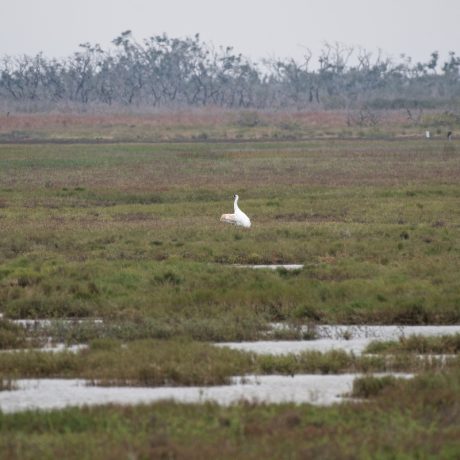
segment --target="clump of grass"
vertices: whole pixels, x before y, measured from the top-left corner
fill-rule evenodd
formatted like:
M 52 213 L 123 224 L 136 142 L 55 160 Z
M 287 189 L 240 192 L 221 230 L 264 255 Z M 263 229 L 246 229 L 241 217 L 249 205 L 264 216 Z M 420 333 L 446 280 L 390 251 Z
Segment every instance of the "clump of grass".
M 108 320 L 101 322 L 86 321 L 74 322 L 56 320 L 42 329 L 41 333 L 53 337 L 54 341 L 70 344 L 79 343 L 87 343 L 96 339 L 129 341 L 144 339 L 159 339 L 166 340 L 180 337 L 203 342 L 216 342 L 254 340 L 261 338 L 267 327 L 266 322 L 252 317 L 234 317 L 228 314 L 219 319 L 215 318 L 144 318 L 135 317 L 128 319 Z
M 314 340 L 318 338 L 318 335 L 316 329 L 315 324 L 310 322 L 306 326 L 302 324 L 290 323 L 285 323 L 271 328 L 267 331 L 266 336 L 274 340 Z
M 90 341 L 89 346 L 90 350 L 95 351 L 99 350 L 108 351 L 115 351 L 120 349 L 122 345 L 121 342 L 115 339 L 111 338 L 97 338 L 95 339 Z
M 264 122 L 258 112 L 252 111 L 244 111 L 239 113 L 236 119 L 236 125 L 240 127 L 249 128 L 253 128 L 258 126 L 265 123 Z
M 262 374 L 282 374 L 293 375 L 305 373 L 316 374 L 364 373 L 375 372 L 416 372 L 452 366 L 455 366 L 455 362 L 444 363 L 436 360 L 414 360 L 407 356 L 397 357 L 375 356 L 357 356 L 346 352 L 342 350 L 332 350 L 327 352 L 307 351 L 296 354 L 289 354 L 277 356 L 271 355 L 258 355 L 253 358 L 254 366 L 254 372 Z
M 376 342 L 370 343 L 366 349 L 366 353 L 406 353 L 429 354 L 458 354 L 460 351 L 460 334 L 453 334 L 455 335 L 433 336 L 412 335 L 407 337 L 401 337 L 398 341 Z
M 367 376 L 358 378 L 353 381 L 353 387 L 350 396 L 357 398 L 370 398 L 378 396 L 381 393 L 388 388 L 393 388 L 397 386 L 400 380 L 395 377 L 391 376 L 376 377 L 374 376 Z
M 218 348 L 210 345 L 187 341 L 160 341 L 148 340 L 131 342 L 123 345 L 112 340 L 100 339 L 91 343 L 89 348 L 76 353 L 68 352 L 48 353 L 32 351 L 0 355 L 0 363 L 1 374 L 7 378 L 18 376 L 25 378 L 34 377 L 40 378 L 51 377 L 72 378 L 84 378 L 101 385 L 133 385 L 150 386 L 173 385 L 212 385 L 228 383 L 230 377 L 251 369 L 251 355 L 224 348 Z
M 342 373 L 358 367 L 357 363 L 359 360 L 343 351 L 334 351 L 323 353 L 314 351 L 297 354 L 291 354 L 278 356 L 268 355 L 262 355 L 257 357 L 256 361 L 261 373 L 266 374 L 284 374 L 293 375 L 301 373 L 312 373 L 329 374 Z
M 31 337 L 29 341 L 27 332 L 24 328 L 9 321 L 8 320 L 0 319 L 0 349 L 8 349 L 23 348 L 29 346 L 33 346 L 37 344 L 37 340 L 32 340 Z

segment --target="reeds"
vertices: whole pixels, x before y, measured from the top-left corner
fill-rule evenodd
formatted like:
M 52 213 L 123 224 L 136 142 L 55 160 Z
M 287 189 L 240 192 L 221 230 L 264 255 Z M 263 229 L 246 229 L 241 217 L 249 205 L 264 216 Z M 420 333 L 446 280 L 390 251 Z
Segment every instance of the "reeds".
M 451 335 L 427 337 L 417 335 L 413 335 L 406 337 L 401 337 L 399 341 L 377 342 L 373 342 L 367 347 L 366 352 L 371 353 L 404 353 L 427 354 L 458 354 L 460 351 L 460 334 L 454 334 L 456 335 Z
M 27 350 L 0 354 L 0 377 L 9 380 L 17 378 L 82 378 L 92 381 L 95 385 L 163 386 L 218 385 L 228 383 L 233 376 L 250 374 L 265 375 L 279 374 L 283 375 L 360 373 L 396 371 L 414 372 L 455 367 L 459 361 L 425 360 L 413 359 L 409 356 L 357 356 L 338 350 L 322 353 L 314 351 L 279 356 L 254 354 L 184 339 L 154 340 L 133 340 L 125 343 L 109 338 L 101 338 L 90 341 L 89 348 L 78 351 L 66 351 L 54 352 Z

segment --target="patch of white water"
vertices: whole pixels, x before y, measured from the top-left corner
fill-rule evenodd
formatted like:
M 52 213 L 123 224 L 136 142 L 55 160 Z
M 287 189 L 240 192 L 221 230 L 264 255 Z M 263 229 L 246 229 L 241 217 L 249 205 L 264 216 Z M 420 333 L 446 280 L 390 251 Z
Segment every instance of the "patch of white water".
M 460 325 L 420 325 L 412 326 L 390 325 L 320 325 L 315 327 L 315 331 L 319 338 L 340 339 L 344 340 L 353 339 L 367 339 L 388 341 L 391 340 L 397 340 L 402 337 L 406 337 L 412 335 L 431 336 L 450 335 L 460 333 Z
M 201 403 L 207 401 L 212 401 L 222 405 L 230 405 L 241 401 L 275 403 L 291 402 L 298 403 L 309 403 L 317 405 L 329 405 L 345 401 L 343 396 L 351 391 L 353 381 L 360 374 L 343 374 L 341 375 L 330 375 L 260 376 L 235 377 L 231 385 L 208 387 L 159 387 L 151 388 L 129 387 L 102 387 L 88 386 L 85 380 L 42 379 L 17 380 L 17 390 L 0 392 L 0 410 L 4 412 L 15 412 L 40 409 L 48 410 L 74 406 L 109 404 L 133 404 L 150 403 L 162 400 L 171 400 L 187 403 Z M 402 378 L 411 378 L 412 374 L 392 374 Z
M 7 349 L 1 350 L 0 349 L 0 353 L 15 352 L 27 352 L 31 351 L 46 352 L 58 352 L 67 351 L 75 353 L 88 348 L 88 344 L 77 344 L 68 346 L 68 345 L 61 343 L 52 345 L 48 344 L 42 347 L 36 348 Z
M 220 347 L 228 347 L 232 349 L 263 354 L 280 355 L 293 353 L 298 354 L 303 352 L 312 351 L 327 352 L 333 350 L 341 350 L 358 354 L 362 353 L 370 341 L 364 339 L 347 341 L 343 340 L 322 339 L 318 340 L 298 341 L 279 341 L 275 340 L 271 341 L 243 342 L 228 342 L 214 344 Z
M 302 269 L 304 265 L 302 264 L 240 264 L 236 265 L 233 265 L 233 267 L 240 268 L 264 269 L 276 270 L 277 269 L 294 270 L 298 270 Z
M 104 320 L 100 319 L 19 319 L 15 320 L 8 320 L 12 323 L 22 326 L 27 329 L 42 328 L 49 327 L 56 324 L 82 324 L 86 323 L 95 324 L 102 324 Z
M 438 326 L 356 326 L 334 325 L 323 325 L 314 327 L 314 332 L 318 338 L 314 340 L 285 341 L 271 340 L 252 342 L 238 342 L 218 343 L 217 346 L 223 346 L 239 350 L 253 352 L 260 354 L 269 354 L 278 355 L 311 351 L 327 352 L 333 350 L 341 350 L 360 355 L 372 341 L 383 341 L 398 340 L 402 337 L 407 337 L 411 335 L 433 336 L 450 335 L 460 333 L 460 325 Z M 273 327 L 280 329 L 287 326 L 274 323 Z

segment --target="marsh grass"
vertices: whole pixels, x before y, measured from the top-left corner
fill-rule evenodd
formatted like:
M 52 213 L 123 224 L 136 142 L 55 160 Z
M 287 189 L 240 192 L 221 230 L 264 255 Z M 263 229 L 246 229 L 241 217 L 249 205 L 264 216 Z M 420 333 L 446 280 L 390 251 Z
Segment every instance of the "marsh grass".
M 456 131 L 458 127 L 458 118 L 444 112 L 430 111 L 423 117 L 421 123 L 409 121 L 404 111 L 394 110 L 374 110 L 378 118 L 378 126 L 361 126 L 354 122 L 348 111 L 333 110 L 296 112 L 284 111 L 223 110 L 206 108 L 206 110 L 197 109 L 139 114 L 125 113 L 110 113 L 20 114 L 0 115 L 0 140 L 10 142 L 26 141 L 95 142 L 199 141 L 217 139 L 225 141 L 234 140 L 269 140 L 318 138 L 336 139 L 371 138 L 423 137 L 425 129 L 431 129 L 436 139 L 444 139 L 448 129 Z
M 28 348 L 38 347 L 44 345 L 48 341 L 46 337 L 40 334 L 29 334 L 26 329 L 7 320 L 0 319 L 0 350 Z
M 159 386 L 164 385 L 214 385 L 228 383 L 231 376 L 250 367 L 252 357 L 250 355 L 213 347 L 209 345 L 186 341 L 133 341 L 128 344 L 106 339 L 91 341 L 89 349 L 74 353 L 68 351 L 52 353 L 33 351 L 21 351 L 0 355 L 2 375 L 17 378 L 42 378 L 49 377 L 72 378 L 85 378 L 99 385 Z
M 50 353 L 31 350 L 0 354 L 0 375 L 5 379 L 30 378 L 82 378 L 92 381 L 95 385 L 162 386 L 218 385 L 229 383 L 232 376 L 249 374 L 264 375 L 279 374 L 283 375 L 312 374 L 329 374 L 396 371 L 422 371 L 445 368 L 455 366 L 455 362 L 442 362 L 435 360 L 413 360 L 406 356 L 389 359 L 384 356 L 355 356 L 342 351 L 333 351 L 322 353 L 314 351 L 278 356 L 254 354 L 192 341 L 188 339 L 160 340 L 135 340 L 125 343 L 109 338 L 98 338 L 91 341 L 88 348 L 75 352 L 66 351 Z
M 0 322 L 0 349 L 16 348 L 24 346 L 26 343 L 26 333 L 22 327 L 17 326 L 10 322 L 2 319 Z
M 414 358 L 413 353 L 391 352 L 392 356 L 354 356 L 339 352 L 279 356 L 260 356 L 210 346 L 209 341 L 255 340 L 268 335 L 270 321 L 291 324 L 276 337 L 298 339 L 301 325 L 321 323 L 378 324 L 454 324 L 459 322 L 460 160 L 457 143 L 397 138 L 417 134 L 421 127 L 409 126 L 399 118 L 382 122 L 379 130 L 347 128 L 345 113 L 316 114 L 202 114 L 198 118 L 179 113 L 171 117 L 134 117 L 11 116 L 2 126 L 1 138 L 14 141 L 31 135 L 40 140 L 90 139 L 89 144 L 0 144 L 0 311 L 8 318 L 51 318 L 57 321 L 43 328 L 25 330 L 0 322 L 0 342 L 3 348 L 19 348 L 48 339 L 69 343 L 89 343 L 89 348 L 75 353 L 26 351 L 0 354 L 1 384 L 23 377 L 76 377 L 107 385 L 213 385 L 227 382 L 233 375 L 399 371 L 424 373 L 410 382 L 364 383 L 369 403 L 328 408 L 306 406 L 242 404 L 224 409 L 212 404 L 196 405 L 162 404 L 124 408 L 118 406 L 8 415 L 0 413 L 0 452 L 4 458 L 312 458 L 459 458 L 459 358 L 446 362 Z M 239 191 L 242 206 L 254 223 L 249 232 L 219 224 L 219 215 L 232 209 L 232 195 Z M 232 268 L 233 264 L 301 263 L 304 269 L 294 272 Z M 417 353 L 457 346 L 418 338 L 403 346 Z M 132 140 L 137 144 L 95 144 L 95 139 Z M 215 138 L 259 140 L 251 143 L 211 143 Z M 140 144 L 144 141 L 173 139 L 194 143 Z
M 180 318 L 177 314 L 175 317 L 145 318 L 140 317 L 138 313 L 134 314 L 129 313 L 127 317 L 122 317 L 115 320 L 107 320 L 103 322 L 83 321 L 76 322 L 54 320 L 49 326 L 41 328 L 38 335 L 52 337 L 54 341 L 68 344 L 85 343 L 98 338 L 126 341 L 145 339 L 162 339 L 166 340 L 179 337 L 187 338 L 191 340 L 206 342 L 231 341 L 256 340 L 265 336 L 267 326 L 265 322 L 244 314 L 238 315 L 233 315 L 223 312 L 221 318 Z
M 372 342 L 366 349 L 366 353 L 406 353 L 429 354 L 458 354 L 460 351 L 460 334 L 452 335 L 429 337 L 414 335 L 403 337 L 398 341 L 376 342 Z
M 389 388 L 393 388 L 397 386 L 400 380 L 393 376 L 385 376 L 381 377 L 369 376 L 357 378 L 353 382 L 353 387 L 350 396 L 357 398 L 369 398 L 378 396 L 381 392 Z
M 90 458 L 112 459 L 137 458 L 243 458 L 247 459 L 270 458 L 411 458 L 415 457 L 456 458 L 459 452 L 459 428 L 460 414 L 457 402 L 460 391 L 459 368 L 441 372 L 430 373 L 407 380 L 384 379 L 384 384 L 368 383 L 366 393 L 370 395 L 366 403 L 350 403 L 328 407 L 288 404 L 271 405 L 243 403 L 224 408 L 212 403 L 198 404 L 181 404 L 167 402 L 131 407 L 116 406 L 73 408 L 42 412 L 32 411 L 14 414 L 0 414 L 0 449 L 6 458 L 17 459 L 67 458 L 71 459 Z
M 318 336 L 315 323 L 311 322 L 304 325 L 302 321 L 300 322 L 295 320 L 282 324 L 282 327 L 275 327 L 271 326 L 269 330 L 260 334 L 260 338 L 263 338 L 273 340 L 314 340 L 318 338 Z
M 5 145 L 0 145 L 0 222 L 3 230 L 0 242 L 0 309 L 9 318 L 101 318 L 126 322 L 126 334 L 136 336 L 132 324 L 140 319 L 149 321 L 149 326 L 140 325 L 137 338 L 185 334 L 196 340 L 244 340 L 258 337 L 272 320 L 302 323 L 409 324 L 459 323 L 460 317 L 458 281 L 460 214 L 458 210 L 460 159 L 454 152 L 444 153 L 438 144 L 413 140 L 383 141 L 318 141 L 224 144 Z M 218 216 L 231 209 L 233 192 L 240 191 L 242 208 L 255 223 L 249 231 L 219 224 Z M 305 268 L 292 272 L 232 268 L 234 264 L 302 263 Z

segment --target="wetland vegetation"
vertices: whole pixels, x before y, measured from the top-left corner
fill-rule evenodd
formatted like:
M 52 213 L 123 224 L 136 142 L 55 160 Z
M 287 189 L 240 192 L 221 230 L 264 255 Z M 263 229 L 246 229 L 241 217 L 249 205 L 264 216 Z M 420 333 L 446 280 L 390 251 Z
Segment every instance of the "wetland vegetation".
M 198 404 L 180 404 L 168 402 L 130 407 L 115 406 L 71 408 L 60 410 L 11 414 L 0 414 L 0 449 L 7 459 L 67 458 L 72 459 L 91 458 L 124 459 L 128 456 L 134 458 L 239 458 L 243 459 L 274 458 L 436 458 L 455 459 L 459 451 L 459 410 L 460 378 L 458 368 L 454 371 L 422 374 L 410 380 L 392 380 L 359 382 L 355 389 L 360 398 L 366 397 L 366 403 L 349 403 L 328 407 L 288 404 L 253 404 L 245 403 L 224 407 L 212 403 Z
M 460 206 L 460 155 L 456 141 L 423 140 L 392 135 L 372 139 L 370 129 L 362 139 L 339 139 L 336 126 L 333 137 L 277 141 L 272 132 L 266 142 L 100 143 L 0 143 L 0 313 L 0 379 L 2 390 L 14 389 L 14 379 L 38 377 L 84 378 L 102 385 L 213 385 L 225 383 L 234 375 L 401 371 L 421 373 L 411 381 L 365 379 L 357 382 L 352 394 L 369 402 L 318 409 L 307 405 L 241 404 L 229 407 L 164 403 L 126 408 L 115 406 L 19 414 L 0 414 L 0 449 L 5 458 L 77 458 L 175 457 L 242 458 L 313 456 L 352 458 L 407 456 L 455 458 L 459 451 L 459 356 L 448 361 L 419 358 L 415 354 L 458 354 L 458 337 L 415 337 L 368 347 L 373 356 L 356 356 L 339 351 L 280 356 L 265 356 L 212 346 L 216 342 L 280 338 L 298 339 L 302 325 L 310 327 L 302 339 L 314 338 L 314 324 L 460 324 Z M 220 214 L 231 211 L 233 193 L 240 193 L 240 205 L 254 224 L 249 230 L 219 224 Z M 50 353 L 27 349 L 51 343 L 88 344 L 88 349 Z M 302 263 L 300 270 L 255 270 L 234 265 Z M 245 138 L 261 139 L 268 127 L 259 125 L 245 128 Z M 11 319 L 53 319 L 48 324 L 21 326 Z M 49 138 L 60 129 L 49 125 L 41 128 Z M 273 331 L 272 322 L 288 324 L 290 328 Z
M 239 340 L 255 334 L 268 321 L 301 321 L 392 324 L 458 323 L 460 312 L 458 283 L 460 215 L 458 182 L 460 158 L 455 150 L 445 153 L 443 142 L 403 141 L 323 141 L 257 144 L 59 145 L 0 145 L 0 220 L 2 227 L 0 281 L 1 310 L 7 318 L 104 318 L 108 320 L 152 320 L 198 339 L 209 340 Z M 217 218 L 232 206 L 232 193 L 240 192 L 241 205 L 255 223 L 249 231 L 225 226 Z M 304 270 L 290 272 L 255 270 L 231 267 L 243 263 L 304 263 Z M 184 323 L 195 324 L 194 331 Z

